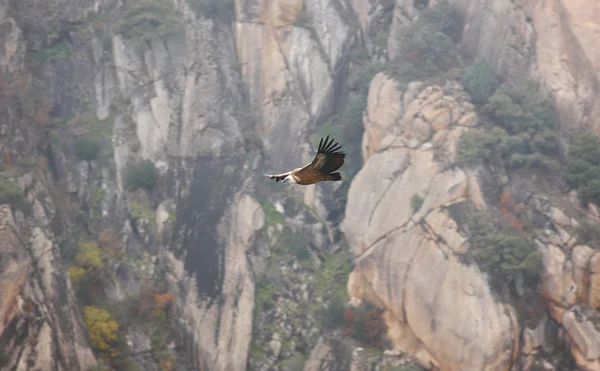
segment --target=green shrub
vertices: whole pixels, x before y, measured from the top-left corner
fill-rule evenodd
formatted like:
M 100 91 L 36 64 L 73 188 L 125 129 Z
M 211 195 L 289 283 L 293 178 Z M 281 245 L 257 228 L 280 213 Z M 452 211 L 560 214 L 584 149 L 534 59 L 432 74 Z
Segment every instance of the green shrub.
M 585 132 L 576 136 L 573 140 L 570 147 L 569 152 L 565 175 L 568 184 L 576 189 L 580 200 L 583 205 L 587 205 L 590 202 L 600 206 L 600 137 L 590 132 Z
M 411 198 L 410 200 L 412 211 L 413 209 L 413 213 L 416 213 L 421 207 L 424 201 L 424 198 L 418 194 L 414 194 Z
M 77 138 L 73 144 L 73 148 L 76 156 L 81 160 L 86 161 L 90 161 L 95 160 L 102 149 L 101 145 L 98 141 L 87 138 Z
M 320 309 L 318 313 L 318 317 L 320 322 L 320 325 L 323 330 L 330 330 L 339 328 L 343 327 L 344 323 L 344 314 L 346 310 L 346 303 L 347 299 L 344 293 L 338 293 L 334 292 L 330 297 L 330 301 L 326 307 Z
M 310 259 L 311 255 L 308 249 L 309 241 L 307 237 L 303 234 L 299 233 L 295 233 L 288 227 L 284 227 L 279 244 L 282 248 L 286 252 L 291 254 L 296 257 L 299 261 L 305 261 Z
M 484 212 L 476 212 L 470 215 L 467 223 L 470 237 L 471 247 L 463 257 L 467 262 L 475 262 L 483 272 L 488 273 L 491 285 L 497 287 L 506 283 L 513 282 L 518 275 L 523 275 L 524 279 L 536 281 L 542 264 L 541 255 L 534 243 L 528 240 L 515 228 L 495 222 L 491 216 Z
M 12 209 L 17 210 L 25 211 L 28 204 L 21 189 L 18 185 L 11 181 L 6 179 L 0 179 L 0 205 L 5 204 L 10 205 Z
M 597 224 L 583 220 L 580 224 L 576 229 L 575 232 L 579 243 L 587 244 L 591 247 L 596 248 L 600 247 L 600 226 Z
M 399 42 L 400 48 L 397 58 L 390 62 L 386 71 L 390 75 L 404 82 L 415 80 L 420 80 L 439 75 L 461 64 L 461 58 L 456 49 L 456 45 L 461 36 L 464 22 L 463 17 L 458 8 L 445 1 L 441 1 L 431 7 L 424 10 L 417 21 L 402 30 L 399 35 Z
M 130 166 L 126 169 L 125 176 L 125 183 L 128 190 L 132 191 L 138 189 L 144 189 L 150 192 L 155 188 L 159 176 L 157 168 L 151 160 L 143 160 L 138 163 Z
M 202 15 L 207 18 L 213 19 L 226 20 L 231 20 L 235 19 L 235 0 L 188 0 L 190 5 L 195 12 Z
M 49 61 L 58 61 L 67 59 L 71 57 L 72 53 L 68 43 L 62 41 L 50 46 L 45 48 L 38 51 L 28 51 L 26 55 L 26 61 L 34 63 L 41 63 Z
M 557 124 L 556 118 L 552 103 L 546 98 L 537 93 L 532 85 L 526 84 L 515 88 L 505 84 L 498 88 L 494 94 L 488 99 L 488 103 L 485 107 L 490 116 L 493 126 L 491 131 L 473 129 L 464 134 L 457 143 L 456 158 L 456 164 L 467 166 L 476 164 L 484 160 L 503 159 L 507 167 L 511 169 L 524 168 L 551 171 L 558 169 L 557 154 L 559 150 L 559 144 L 556 132 Z
M 536 91 L 536 87 L 531 82 L 516 86 L 512 86 L 507 84 L 502 84 L 494 94 L 490 97 L 487 107 L 495 121 L 507 131 L 511 135 L 515 135 L 527 133 L 531 136 L 550 130 L 555 130 L 558 124 L 556 114 L 553 104 L 548 97 L 543 96 Z
M 181 30 L 181 20 L 174 14 L 172 5 L 168 2 L 164 0 L 136 0 L 133 5 L 126 10 L 121 18 L 118 22 L 119 31 L 124 38 L 132 40 L 142 44 L 147 43 L 155 39 L 160 39 Z
M 265 227 L 271 225 L 280 224 L 284 225 L 286 222 L 285 216 L 279 212 L 271 202 L 266 201 L 261 203 L 262 208 L 265 215 Z
M 153 224 L 155 219 L 154 212 L 152 208 L 149 204 L 144 203 L 135 201 L 131 202 L 131 214 L 132 218 L 137 219 L 145 220 Z
M 282 366 L 284 371 L 303 371 L 305 362 L 304 356 L 300 353 L 296 352 L 289 358 L 281 363 L 281 367 Z
M 500 85 L 499 77 L 494 70 L 484 59 L 480 58 L 475 61 L 472 65 L 467 68 L 461 80 L 461 82 L 466 90 L 471 96 L 473 102 L 477 104 L 483 104 L 487 103 L 489 97 L 493 95 Z
M 479 129 L 471 129 L 463 134 L 456 145 L 456 163 L 461 166 L 470 166 L 478 164 L 482 161 L 490 158 L 494 148 L 497 143 L 492 134 Z

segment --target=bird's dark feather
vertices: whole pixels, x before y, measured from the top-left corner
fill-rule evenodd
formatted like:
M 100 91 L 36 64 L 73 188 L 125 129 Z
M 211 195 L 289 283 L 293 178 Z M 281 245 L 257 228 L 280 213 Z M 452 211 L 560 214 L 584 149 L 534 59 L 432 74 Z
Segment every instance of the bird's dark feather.
M 321 174 L 329 174 L 340 168 L 343 164 L 346 153 L 341 151 L 342 146 L 337 143 L 335 143 L 333 138 L 329 139 L 329 135 L 325 138 L 321 138 L 316 155 L 312 162 L 306 166 L 297 173 L 298 176 L 306 176 L 315 171 Z
M 290 176 L 294 176 L 294 179 L 297 179 L 298 184 L 313 184 L 321 181 L 328 180 L 338 181 L 342 179 L 340 173 L 333 173 L 337 170 L 344 164 L 345 152 L 341 151 L 342 146 L 335 142 L 333 138 L 329 139 L 329 134 L 326 138 L 321 138 L 318 147 L 317 153 L 311 163 L 298 170 L 280 174 L 267 174 L 263 172 L 264 175 L 279 182 Z

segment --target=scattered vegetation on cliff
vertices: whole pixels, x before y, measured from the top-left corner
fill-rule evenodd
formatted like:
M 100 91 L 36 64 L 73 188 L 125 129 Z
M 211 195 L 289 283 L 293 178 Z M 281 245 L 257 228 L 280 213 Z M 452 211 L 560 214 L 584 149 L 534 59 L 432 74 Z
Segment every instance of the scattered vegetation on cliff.
M 282 368 L 283 366 L 283 370 L 290 371 L 303 371 L 304 369 L 305 361 L 305 357 L 300 353 L 297 352 L 289 358 L 282 362 L 281 363 Z
M 149 192 L 153 191 L 156 186 L 159 176 L 158 170 L 152 161 L 148 160 L 143 160 L 135 164 L 128 166 L 125 170 L 125 183 L 128 190 L 133 191 L 139 189 L 143 189 Z
M 447 1 L 441 1 L 425 9 L 420 15 L 418 20 L 402 30 L 398 36 L 400 49 L 397 53 L 397 57 L 390 61 L 386 69 L 387 74 L 405 83 L 415 80 L 424 80 L 441 75 L 446 72 L 462 65 L 461 57 L 457 50 L 456 46 L 462 35 L 464 20 L 461 12 Z
M 10 205 L 13 210 L 19 210 L 23 211 L 27 208 L 28 204 L 24 196 L 23 192 L 19 186 L 10 180 L 0 178 L 0 204 L 6 204 Z
M 387 47 L 390 31 L 391 26 L 393 21 L 394 9 L 396 2 L 395 0 L 383 0 L 379 2 L 381 7 L 380 11 L 382 15 L 378 21 L 379 23 L 377 27 L 371 27 L 371 30 L 375 30 L 375 34 L 371 35 L 375 45 L 379 50 L 380 52 L 387 51 Z
M 591 202 L 600 206 L 600 137 L 590 132 L 584 132 L 576 136 L 573 140 L 570 147 L 569 152 L 565 175 L 569 185 L 577 190 L 579 199 L 584 206 Z
M 348 295 L 346 286 L 351 269 L 350 264 L 351 258 L 344 253 L 339 253 L 335 255 L 331 254 L 324 254 L 324 265 L 317 272 L 316 277 L 315 294 L 328 299 L 326 304 L 315 309 L 318 317 L 321 329 L 326 330 L 341 328 L 344 324 L 344 314 L 348 300 Z
M 133 5 L 127 8 L 121 17 L 118 22 L 118 30 L 124 38 L 132 40 L 140 44 L 145 44 L 150 42 L 155 39 L 160 39 L 179 31 L 182 26 L 181 21 L 178 16 L 174 13 L 173 8 L 169 3 L 164 0 L 136 0 Z
M 235 0 L 188 0 L 190 5 L 195 12 L 202 15 L 207 18 L 215 19 L 220 20 L 225 20 L 229 21 L 235 19 Z
M 386 366 L 381 370 L 384 371 L 424 371 L 425 369 L 419 366 L 412 364 L 404 364 L 406 365 L 392 366 Z
M 95 160 L 102 150 L 101 144 L 97 141 L 85 137 L 81 137 L 76 139 L 73 145 L 73 148 L 76 156 L 81 160 L 86 161 L 90 161 Z
M 467 92 L 471 95 L 471 99 L 473 103 L 481 105 L 488 103 L 488 99 L 494 94 L 500 85 L 500 78 L 489 64 L 482 58 L 478 58 L 473 64 L 468 67 L 462 77 L 461 82 Z
M 387 325 L 382 317 L 384 310 L 377 307 L 367 302 L 363 302 L 360 307 L 349 307 L 344 313 L 344 334 L 351 336 L 362 344 L 382 349 L 384 348 L 384 342 L 387 331 Z
M 310 240 L 300 232 L 295 233 L 290 227 L 285 225 L 285 219 L 270 202 L 262 202 L 267 221 L 264 232 L 272 237 L 268 242 L 271 254 L 261 274 L 255 277 L 257 281 L 255 295 L 254 318 L 254 333 L 248 361 L 249 369 L 254 369 L 258 364 L 274 363 L 273 367 L 291 366 L 301 365 L 303 361 L 298 354 L 313 346 L 319 334 L 334 328 L 342 328 L 345 306 L 347 301 L 346 284 L 350 266 L 349 256 L 343 251 L 332 253 L 316 249 L 310 249 Z M 284 203 L 286 209 L 295 210 L 291 213 L 305 212 L 305 220 L 310 218 L 311 211 L 305 208 L 298 207 L 302 200 L 294 200 L 294 204 Z M 269 343 L 275 333 L 282 344 L 277 357 L 273 360 Z M 275 321 L 279 323 L 285 317 L 286 327 L 274 326 Z M 317 222 L 316 218 L 311 224 Z
M 26 61 L 30 63 L 42 63 L 50 61 L 64 60 L 70 58 L 72 54 L 71 50 L 68 43 L 64 41 L 60 41 L 52 45 L 37 51 L 27 51 L 26 57 Z
M 421 207 L 424 201 L 424 198 L 420 195 L 417 193 L 415 193 L 410 199 L 411 207 L 414 213 L 418 212 L 418 211 Z
M 271 202 L 267 201 L 261 203 L 262 208 L 265 215 L 265 226 L 273 225 L 278 224 L 285 224 L 285 216 L 279 212 Z
M 487 99 L 487 103 L 482 107 L 482 114 L 486 115 L 490 122 L 489 128 L 473 128 L 463 135 L 457 144 L 456 157 L 456 164 L 463 166 L 469 166 L 483 162 L 492 163 L 501 159 L 508 169 L 527 168 L 533 170 L 553 171 L 558 169 L 559 163 L 556 158 L 559 151 L 559 144 L 556 132 L 557 126 L 557 120 L 552 102 L 546 97 L 537 92 L 536 87 L 531 84 L 525 84 L 518 86 L 503 84 Z M 479 84 L 472 78 L 469 83 L 472 90 L 487 86 L 487 82 Z M 478 99 L 482 100 L 492 91 L 485 89 L 478 90 Z M 480 70 L 488 70 L 480 65 L 476 68 Z
M 89 275 L 100 270 L 103 266 L 102 250 L 98 246 L 97 242 L 93 241 L 87 241 L 79 244 L 79 248 L 75 256 L 75 263 L 68 268 L 68 272 L 74 284 L 76 285 Z
M 83 308 L 85 321 L 87 326 L 92 347 L 94 348 L 103 355 L 113 357 L 117 355 L 115 348 L 119 327 L 118 323 L 112 315 L 106 310 L 92 306 L 87 306 Z
M 513 283 L 520 275 L 529 282 L 536 282 L 542 265 L 541 256 L 534 243 L 527 239 L 519 225 L 496 221 L 491 215 L 485 212 L 475 212 L 468 218 L 468 229 L 470 237 L 471 247 L 463 257 L 466 262 L 475 262 L 481 270 L 489 275 L 490 285 L 500 292 L 505 292 L 505 285 Z
M 294 233 L 291 228 L 285 227 L 280 235 L 278 244 L 283 251 L 292 255 L 300 262 L 308 261 L 311 257 L 309 249 L 309 240 L 304 234 L 300 233 Z
M 582 220 L 579 227 L 575 229 L 576 235 L 579 243 L 586 244 L 591 247 L 596 249 L 600 249 L 600 225 L 590 221 Z
M 142 278 L 142 286 L 138 294 L 130 292 L 122 284 L 122 277 L 117 277 L 117 273 L 111 268 L 115 261 L 119 261 L 121 267 L 137 264 L 132 258 L 124 256 L 118 236 L 109 230 L 99 232 L 96 238 L 89 238 L 79 243 L 71 264 L 67 271 L 73 283 L 77 297 L 83 311 L 92 347 L 103 364 L 108 365 L 116 369 L 134 370 L 135 366 L 130 357 L 131 351 L 124 337 L 132 329 L 143 324 L 145 333 L 148 333 L 152 346 L 152 351 L 158 363 L 171 364 L 172 360 L 166 345 L 172 338 L 171 322 L 168 315 L 171 309 L 172 295 L 161 282 L 151 277 Z M 108 299 L 108 291 L 114 285 L 120 286 L 120 291 L 126 298 L 116 303 Z M 65 254 L 68 259 L 69 252 L 65 250 Z

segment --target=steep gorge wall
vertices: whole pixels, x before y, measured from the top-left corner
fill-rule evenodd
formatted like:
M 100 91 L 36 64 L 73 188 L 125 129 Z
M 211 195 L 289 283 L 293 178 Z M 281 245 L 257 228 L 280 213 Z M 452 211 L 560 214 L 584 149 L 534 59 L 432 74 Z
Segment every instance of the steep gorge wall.
M 246 93 L 260 122 L 256 125 L 268 169 L 280 171 L 311 160 L 310 136 L 331 112 L 347 77 L 348 53 L 362 40 L 372 49 L 380 16 L 378 3 L 332 1 L 236 1 L 236 20 L 231 24 L 201 17 L 184 1 L 174 1 L 184 23 L 184 30 L 140 48 L 108 28 L 94 33 L 86 17 L 113 10 L 116 2 L 66 1 L 21 1 L 9 8 L 7 1 L 0 3 L 4 36 L 0 64 L 11 72 L 24 70 L 25 50 L 43 51 L 55 41 L 67 41 L 73 56 L 48 62 L 36 70 L 53 100 L 49 116 L 61 121 L 92 111 L 97 119 L 115 122 L 110 135 L 115 147 L 111 166 L 73 161 L 69 130 L 60 130 L 61 146 L 48 145 L 43 129 L 21 130 L 17 121 L 10 121 L 2 145 L 12 158 L 36 156 L 39 145 L 55 156 L 56 181 L 43 171 L 22 172 L 17 179 L 34 203 L 34 227 L 22 229 L 16 234 L 29 243 L 10 245 L 20 263 L 1 262 L 11 267 L 31 266 L 27 273 L 6 268 L 7 277 L 23 284 L 10 286 L 11 298 L 1 305 L 11 329 L 27 323 L 26 315 L 12 309 L 21 297 L 38 305 L 49 328 L 41 324 L 30 345 L 52 337 L 62 358 L 33 351 L 8 336 L 19 332 L 2 331 L 2 340 L 16 344 L 14 364 L 32 359 L 40 366 L 48 359 L 66 359 L 60 367 L 84 369 L 94 363 L 57 247 L 56 227 L 51 224 L 53 203 L 43 196 L 55 181 L 85 205 L 93 193 L 92 178 L 99 174 L 102 189 L 108 190 L 102 200 L 103 223 L 123 232 L 123 249 L 135 255 L 156 256 L 174 294 L 176 313 L 192 368 L 245 370 L 253 331 L 256 261 L 253 249 L 270 223 L 256 197 L 261 184 L 253 177 L 262 154 L 252 153 L 245 140 L 245 119 L 240 116 Z M 451 170 L 438 163 L 435 151 L 441 148 L 453 154 L 455 140 L 478 120 L 459 85 L 423 88 L 415 83 L 405 92 L 380 73 L 371 83 L 363 143 L 364 168 L 352 182 L 343 229 L 357 258 L 348 289 L 354 301 L 365 297 L 385 305 L 393 346 L 415 355 L 422 363 L 446 369 L 505 369 L 514 359 L 519 340 L 513 310 L 496 302 L 479 271 L 462 266 L 453 255 L 467 248 L 449 210 L 469 203 L 485 208 L 485 187 L 471 171 Z M 578 5 L 541 1 L 524 6 L 501 0 L 484 2 L 453 1 L 468 13 L 463 45 L 472 55 L 483 55 L 509 79 L 533 76 L 549 87 L 560 109 L 566 127 L 597 127 L 597 65 L 589 29 L 595 29 L 597 7 L 585 1 Z M 126 192 L 122 174 L 128 165 L 142 159 L 152 159 L 163 175 L 152 209 L 159 235 L 147 228 L 139 241 L 126 218 L 137 195 Z M 324 249 L 337 239 L 327 205 L 335 202 L 321 188 L 308 187 L 301 196 L 320 220 L 308 234 Z M 571 322 L 572 301 L 551 313 L 558 322 L 568 317 L 576 356 L 585 348 L 593 364 L 594 345 L 585 341 L 588 327 Z M 396 1 L 387 52 L 393 58 L 396 31 L 419 15 L 413 1 Z M 575 265 L 587 268 L 592 255 L 586 248 L 578 245 Z M 560 249 L 546 248 L 548 272 L 559 265 Z M 568 286 L 562 281 L 546 288 L 557 302 Z M 412 213 L 409 198 L 418 193 L 426 200 L 418 213 Z M 44 264 L 44 290 L 26 289 L 38 285 L 32 275 Z M 533 349 L 545 346 L 533 330 L 523 335 Z M 457 295 L 469 303 L 460 312 L 450 304 Z M 66 209 L 57 221 L 78 218 L 76 209 Z M 39 258 L 39 246 L 52 246 L 52 253 Z M 587 275 L 578 273 L 578 287 L 586 287 Z M 551 241 L 566 241 L 564 232 L 548 237 Z M 59 311 L 52 300 L 68 304 L 68 310 Z M 68 21 L 85 21 L 83 26 L 73 29 Z M 61 288 L 49 291 L 49 280 Z M 67 161 L 75 164 L 76 172 L 67 168 Z M 269 369 L 276 361 L 268 361 L 262 369 Z M 278 319 L 287 315 L 279 306 Z M 447 268 L 431 272 L 431 265 Z M 137 286 L 119 277 L 125 286 Z M 464 344 L 458 350 L 447 344 Z M 24 222 L 17 212 L 16 224 Z M 490 330 L 482 323 L 495 323 Z M 366 209 L 372 217 L 363 218 Z
M 1 50 L 0 65 L 2 93 L 0 99 L 2 123 L 0 138 L 0 151 L 3 155 L 3 162 L 0 168 L 1 179 L 5 188 L 9 184 L 16 184 L 24 191 L 24 199 L 19 202 L 20 207 L 11 209 L 8 205 L 0 205 L 0 311 L 0 367 L 6 369 L 83 370 L 96 363 L 87 336 L 86 331 L 69 278 L 65 271 L 61 244 L 71 231 L 71 223 L 63 222 L 65 214 L 72 212 L 77 216 L 77 211 L 55 202 L 55 197 L 65 196 L 55 184 L 50 174 L 43 169 L 46 163 L 44 154 L 53 152 L 53 148 L 45 142 L 47 120 L 52 110 L 58 107 L 68 111 L 75 103 L 68 91 L 75 78 L 90 72 L 85 67 L 68 63 L 55 65 L 45 69 L 25 69 L 26 49 L 31 46 L 29 37 L 39 31 L 33 25 L 43 28 L 50 21 L 42 16 L 43 7 L 26 15 L 9 6 L 7 1 L 1 1 L 0 6 Z M 75 9 L 63 9 L 66 15 L 77 16 Z M 60 85 L 46 83 L 65 77 Z M 70 68 L 72 75 L 66 76 L 61 73 Z M 34 86 L 31 81 L 44 81 Z M 28 6 L 20 1 L 19 6 Z M 5 198 L 7 189 L 3 188 Z
M 110 227 L 121 236 L 126 259 L 114 262 L 120 273 L 105 283 L 108 301 L 118 302 L 140 290 L 141 282 L 147 279 L 134 265 L 141 263 L 146 270 L 162 269 L 174 295 L 175 311 L 185 348 L 194 368 L 244 370 L 251 337 L 254 294 L 253 274 L 246 255 L 265 222 L 263 209 L 254 198 L 256 164 L 249 161 L 242 125 L 252 125 L 244 116 L 244 79 L 261 120 L 261 140 L 274 150 L 266 152 L 274 167 L 295 166 L 306 158 L 307 144 L 292 148 L 298 142 L 292 133 L 308 136 L 307 128 L 327 110 L 346 54 L 353 40 L 350 29 L 330 2 L 315 5 L 310 16 L 315 20 L 315 28 L 291 27 L 303 4 L 278 2 L 238 5 L 240 22 L 231 25 L 221 20 L 208 19 L 196 13 L 186 1 L 176 3 L 184 28 L 173 34 L 141 46 L 117 33 L 117 26 L 110 21 L 118 4 L 111 2 L 68 2 L 47 4 L 30 13 L 28 3 L 5 9 L 18 17 L 6 21 L 5 68 L 31 70 L 31 64 L 23 65 L 26 50 L 39 59 L 35 69 L 46 78 L 36 80 L 53 99 L 46 120 L 69 122 L 71 129 L 59 129 L 59 141 L 49 147 L 56 163 L 52 163 L 58 190 L 71 193 L 74 208 L 83 207 L 86 213 L 100 204 L 101 220 L 90 222 L 85 214 L 79 221 L 76 214 L 60 216 L 71 226 L 88 221 L 91 229 Z M 123 174 L 129 165 L 142 160 L 152 160 L 161 172 L 160 188 L 154 195 L 127 191 Z M 73 138 L 92 130 L 115 146 L 107 162 L 79 161 L 73 156 Z M 36 145 L 47 145 L 43 135 L 28 149 L 13 147 L 10 157 L 34 155 Z M 152 212 L 132 218 L 134 211 L 148 202 Z M 82 359 L 78 369 L 94 362 L 86 343 L 89 360 Z M 255 81 L 249 71 L 257 64 L 261 72 Z M 257 45 L 253 38 L 263 34 L 266 43 Z M 9 132 L 16 139 L 17 123 L 13 123 Z M 59 295 L 59 300 L 73 295 L 70 289 Z M 243 51 L 254 47 L 265 56 Z M 26 134 L 39 136 L 41 131 L 33 128 Z M 146 351 L 141 344 L 133 344 L 137 351 Z M 258 6 L 259 20 L 252 12 Z M 35 177 L 47 176 L 43 169 Z M 340 40 L 338 30 L 347 33 Z M 88 126 L 103 124 L 101 129 Z M 23 37 L 17 24 L 25 30 Z

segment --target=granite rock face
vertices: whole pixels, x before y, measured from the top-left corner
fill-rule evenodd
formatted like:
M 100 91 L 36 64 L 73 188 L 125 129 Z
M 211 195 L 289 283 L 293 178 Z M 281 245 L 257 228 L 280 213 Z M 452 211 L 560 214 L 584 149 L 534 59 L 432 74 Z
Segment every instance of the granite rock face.
M 277 171 L 304 165 L 314 154 L 309 138 L 329 116 L 345 88 L 352 48 L 362 42 L 370 53 L 393 58 L 399 51 L 397 32 L 418 18 L 423 2 L 395 0 L 387 43 L 375 42 L 390 1 L 282 0 L 236 0 L 233 20 L 212 19 L 194 10 L 190 1 L 174 0 L 170 3 L 184 26 L 179 32 L 141 46 L 119 34 L 113 24 L 98 26 L 97 17 L 121 12 L 123 3 L 111 0 L 17 1 L 0 0 L 0 65 L 4 84 L 39 79 L 46 97 L 29 108 L 37 122 L 31 125 L 16 108 L 27 100 L 1 102 L 0 143 L 3 167 L 19 160 L 48 156 L 50 165 L 40 171 L 19 166 L 19 175 L 8 174 L 23 189 L 32 210 L 29 214 L 0 207 L 0 343 L 9 349 L 8 365 L 20 369 L 86 369 L 95 363 L 58 243 L 70 227 L 86 219 L 80 212 L 66 207 L 71 196 L 87 208 L 94 198 L 101 198 L 92 229 L 110 227 L 122 234 L 119 246 L 127 256 L 145 261 L 138 267 L 128 261 L 115 263 L 116 280 L 107 280 L 105 290 L 110 301 L 123 301 L 126 292 L 138 292 L 141 278 L 160 268 L 174 297 L 174 312 L 190 369 L 245 370 L 254 330 L 255 275 L 270 253 L 256 253 L 266 236 L 278 233 L 258 196 L 265 188 L 254 178 L 259 161 Z M 370 81 L 362 144 L 363 168 L 351 182 L 342 228 L 356 261 L 347 286 L 353 304 L 369 299 L 384 307 L 392 346 L 413 356 L 421 365 L 446 370 L 504 370 L 517 361 L 528 367 L 553 365 L 539 355 L 552 347 L 551 335 L 567 344 L 580 367 L 600 370 L 595 311 L 600 305 L 600 259 L 594 249 L 575 238 L 580 216 L 566 194 L 552 194 L 515 179 L 502 183 L 526 208 L 546 222 L 545 234 L 536 240 L 545 263 L 541 288 L 552 322 L 545 317 L 535 327 L 519 328 L 514 308 L 496 301 L 482 273 L 474 266 L 463 266 L 457 258 L 470 248 L 456 216 L 470 209 L 491 207 L 490 196 L 503 188 L 486 183 L 487 169 L 462 169 L 452 164 L 457 139 L 480 121 L 468 95 L 456 81 L 435 86 L 414 80 L 404 88 L 381 72 Z M 600 10 L 592 0 L 514 2 L 506 0 L 450 0 L 464 12 L 466 23 L 461 47 L 471 55 L 484 57 L 509 81 L 529 78 L 540 81 L 556 101 L 565 131 L 586 127 L 600 133 L 598 79 L 600 61 L 595 45 Z M 304 303 L 311 288 L 310 273 L 303 272 L 290 297 L 274 308 L 285 334 L 268 341 L 274 354 L 290 351 L 280 340 L 297 331 L 290 326 L 311 328 L 301 338 L 321 339 L 310 353 L 305 369 L 333 369 L 329 358 L 343 355 L 337 369 L 364 370 L 379 365 L 352 345 L 313 330 L 315 318 L 292 322 L 285 314 L 290 301 Z M 300 198 L 311 211 L 286 216 L 290 226 L 307 235 L 314 251 L 336 250 L 337 225 L 329 219 L 331 196 L 327 187 L 302 188 Z M 105 135 L 115 147 L 106 163 L 74 160 L 71 142 L 85 120 L 112 125 Z M 123 175 L 129 165 L 147 159 L 158 167 L 161 177 L 157 191 L 150 196 L 128 191 Z M 32 67 L 25 60 L 43 59 L 57 44 L 73 53 L 51 57 Z M 145 351 L 149 335 L 131 331 L 127 338 L 141 344 L 134 350 Z M 131 224 L 132 206 L 145 202 L 150 210 Z M 56 130 L 60 144 L 46 132 L 62 121 L 71 126 Z M 251 133 L 261 150 L 253 152 L 248 143 Z M 266 370 L 277 363 L 277 356 L 260 366 Z M 303 271 L 294 264 L 281 269 L 290 272 Z M 158 367 L 144 358 L 140 364 Z

